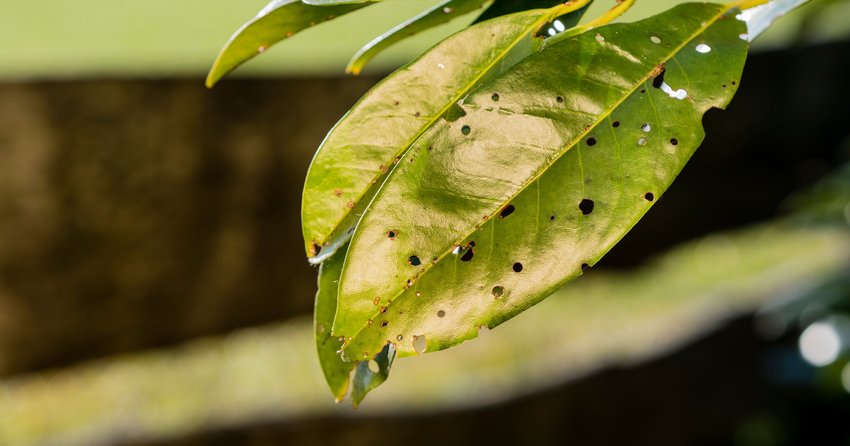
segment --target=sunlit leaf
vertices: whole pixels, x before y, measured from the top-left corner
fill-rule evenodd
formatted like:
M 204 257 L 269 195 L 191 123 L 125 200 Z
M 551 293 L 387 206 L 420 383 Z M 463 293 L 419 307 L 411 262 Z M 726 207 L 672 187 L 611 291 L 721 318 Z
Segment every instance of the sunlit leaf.
M 576 8 L 568 4 L 547 10 L 535 10 L 502 17 L 473 26 L 448 38 L 414 61 L 389 76 L 367 93 L 337 124 L 322 143 L 308 171 L 302 202 L 302 226 L 307 253 L 317 262 L 334 252 L 347 238 L 362 212 L 396 161 L 422 133 L 441 120 L 454 104 L 480 82 L 507 69 L 523 58 L 539 49 L 543 40 L 533 35 L 552 18 Z
M 445 23 L 479 8 L 490 0 L 445 0 L 420 14 L 402 23 L 368 43 L 354 55 L 346 69 L 349 73 L 358 74 L 369 61 L 382 51 L 400 41 L 421 32 Z
M 374 2 L 367 2 L 323 7 L 304 4 L 299 0 L 273 0 L 253 19 L 244 25 L 234 33 L 218 55 L 206 79 L 206 86 L 211 87 L 225 75 L 246 61 L 262 53 L 274 44 L 312 26 L 322 23 L 369 5 Z
M 548 8 L 564 2 L 560 0 L 496 0 L 472 23 L 477 23 L 497 17 L 525 10 L 539 8 Z
M 687 4 L 641 22 L 606 26 L 561 41 L 523 60 L 506 73 L 482 84 L 462 100 L 455 121 L 442 120 L 422 135 L 404 155 L 370 204 L 353 235 L 342 273 L 333 333 L 349 338 L 343 352 L 352 358 L 377 354 L 388 341 L 395 343 L 400 356 L 414 355 L 413 336 L 427 338 L 427 351 L 441 350 L 475 336 L 480 326 L 494 327 L 536 303 L 593 264 L 629 230 L 670 185 L 705 136 L 700 119 L 709 108 L 726 106 L 737 88 L 747 51 L 746 25 L 735 17 L 739 10 L 725 5 Z

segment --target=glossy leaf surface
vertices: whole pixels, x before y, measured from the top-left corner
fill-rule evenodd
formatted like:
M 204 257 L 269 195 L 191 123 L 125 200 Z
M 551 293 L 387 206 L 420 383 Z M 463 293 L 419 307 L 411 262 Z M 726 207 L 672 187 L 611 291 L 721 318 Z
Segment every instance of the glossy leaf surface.
M 724 107 L 734 95 L 746 55 L 745 24 L 735 18 L 737 10 L 713 4 L 686 4 L 644 21 L 602 27 L 561 41 L 525 59 L 505 74 L 482 84 L 459 104 L 463 111 L 455 121 L 442 120 L 422 135 L 400 161 L 369 206 L 354 233 L 342 273 L 333 332 L 351 339 L 343 349 L 349 358 L 375 355 L 389 341 L 425 336 L 428 351 L 443 349 L 475 336 L 480 326 L 494 327 L 537 302 L 593 264 L 631 228 L 673 181 L 704 137 L 700 118 L 711 107 Z M 397 342 L 400 356 L 416 354 L 411 342 Z
M 445 23 L 481 7 L 490 0 L 445 0 L 420 14 L 402 23 L 370 42 L 355 54 L 346 69 L 348 73 L 359 74 L 364 66 L 373 58 L 382 51 L 402 40 L 418 33 Z
M 274 44 L 303 30 L 329 20 L 367 6 L 373 2 L 329 6 L 316 6 L 304 4 L 299 0 L 272 0 L 258 15 L 235 32 L 218 55 L 206 79 L 206 86 L 211 87 L 225 75 L 243 63 L 267 50 Z
M 525 10 L 529 9 L 544 8 L 548 8 L 564 2 L 558 0 L 496 0 L 472 23 L 477 23 L 497 17 Z
M 368 360 L 361 361 L 344 362 L 338 352 L 343 343 L 330 333 L 336 309 L 338 282 L 346 250 L 344 246 L 336 255 L 332 256 L 321 265 L 319 270 L 318 291 L 316 297 L 314 313 L 314 330 L 319 361 L 329 387 L 337 402 L 342 401 L 350 386 L 352 403 L 356 406 L 360 403 L 368 392 L 382 383 L 387 379 L 395 354 L 394 346 L 388 344 L 374 360 L 373 367 L 376 371 L 370 369 Z
M 533 37 L 538 29 L 564 8 L 559 7 L 547 10 L 534 10 L 502 17 L 470 27 L 444 40 L 422 56 L 389 76 L 367 93 L 334 127 L 323 142 L 314 158 L 307 175 L 302 202 L 302 227 L 307 254 L 317 262 L 334 252 L 347 238 L 362 212 L 397 160 L 425 131 L 439 122 L 455 103 L 482 81 L 506 70 L 523 58 L 540 48 L 542 39 Z

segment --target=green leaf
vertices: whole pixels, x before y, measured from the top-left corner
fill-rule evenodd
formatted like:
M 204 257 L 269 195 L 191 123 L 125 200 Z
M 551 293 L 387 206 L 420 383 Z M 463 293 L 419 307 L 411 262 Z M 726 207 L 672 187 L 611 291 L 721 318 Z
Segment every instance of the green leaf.
M 225 75 L 243 63 L 268 49 L 272 45 L 305 29 L 367 6 L 373 2 L 320 7 L 305 4 L 298 0 L 273 0 L 253 19 L 237 30 L 219 53 L 206 79 L 206 87 L 211 87 Z
M 491 0 L 445 0 L 420 14 L 402 23 L 368 43 L 353 56 L 346 69 L 348 73 L 359 74 L 365 65 L 380 52 L 404 39 L 426 30 L 448 22 L 453 19 L 473 11 Z
M 343 342 L 331 334 L 337 303 L 338 282 L 343 264 L 345 249 L 341 249 L 336 255 L 332 256 L 320 266 L 318 277 L 318 290 L 316 296 L 314 312 L 314 327 L 318 357 L 327 382 L 338 403 L 345 397 L 349 384 L 349 377 L 352 370 L 356 367 L 356 363 L 348 363 L 343 361 L 338 352 Z
M 472 23 L 479 23 L 497 17 L 513 13 L 531 9 L 544 8 L 548 8 L 564 2 L 560 0 L 496 0 Z M 575 23 L 566 26 L 568 27 L 575 26 Z M 575 22 L 577 23 L 580 17 L 577 17 Z
M 301 0 L 304 4 L 318 6 L 328 6 L 346 4 L 351 4 L 362 3 L 366 2 L 370 0 Z M 372 2 L 385 1 L 383 0 L 371 0 Z
M 395 350 L 391 344 L 387 344 L 381 352 L 374 360 L 373 368 L 378 368 L 371 371 L 368 360 L 348 362 L 344 362 L 338 352 L 343 342 L 331 334 L 337 301 L 338 280 L 342 269 L 346 248 L 344 247 L 320 265 L 318 284 L 314 313 L 314 330 L 319 361 L 329 387 L 337 402 L 342 401 L 349 387 L 349 381 L 353 380 L 351 398 L 355 407 L 362 401 L 366 394 L 386 380 L 395 355 Z
M 308 171 L 302 201 L 302 227 L 306 250 L 313 262 L 318 262 L 335 251 L 348 237 L 358 220 L 361 213 L 381 184 L 397 158 L 401 156 L 421 134 L 440 120 L 456 102 L 482 81 L 506 70 L 518 61 L 539 49 L 543 40 L 533 36 L 543 25 L 569 8 L 565 5 L 547 10 L 535 10 L 502 17 L 473 26 L 451 36 L 417 59 L 386 78 L 367 93 L 336 125 L 322 143 Z
M 443 120 L 426 133 L 406 152 L 370 204 L 353 234 L 340 281 L 337 312 L 332 332 L 347 337 L 344 356 L 372 355 L 397 338 L 426 337 L 429 351 L 440 350 L 476 336 L 479 326 L 494 327 L 538 302 L 600 258 L 639 220 L 675 178 L 705 136 L 700 120 L 707 109 L 725 106 L 735 93 L 746 56 L 745 23 L 735 19 L 737 8 L 708 4 L 684 4 L 642 22 L 605 26 L 561 41 L 523 60 L 508 72 L 479 86 L 459 103 L 464 115 L 453 121 Z M 410 341 L 395 345 L 401 357 L 417 353 Z

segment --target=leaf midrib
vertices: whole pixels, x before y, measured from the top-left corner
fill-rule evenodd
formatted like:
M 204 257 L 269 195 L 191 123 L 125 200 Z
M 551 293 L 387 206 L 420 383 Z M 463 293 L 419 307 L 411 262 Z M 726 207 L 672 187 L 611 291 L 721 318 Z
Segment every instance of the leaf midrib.
M 531 184 L 535 182 L 550 169 L 552 165 L 568 152 L 570 148 L 574 146 L 587 135 L 591 133 L 602 121 L 610 117 L 611 112 L 617 108 L 630 97 L 645 83 L 652 77 L 652 69 L 647 75 L 630 90 L 600 116 L 595 125 L 581 133 L 557 156 L 536 174 L 531 177 L 529 181 L 508 198 L 504 203 L 509 203 L 525 190 Z M 709 20 L 705 22 L 680 45 L 672 49 L 669 56 L 665 56 L 662 60 L 665 64 L 674 57 L 691 42 L 713 25 L 723 16 L 736 7 L 735 5 L 722 5 L 726 7 Z M 425 267 L 416 274 L 417 279 L 421 279 L 432 267 L 443 260 L 452 250 L 450 249 L 439 255 L 436 262 L 426 262 Z M 409 289 L 404 287 L 401 292 L 394 295 L 386 305 L 387 309 L 401 296 Z M 454 242 L 452 246 L 458 245 L 480 229 L 475 229 Z M 352 337 L 352 341 L 347 342 L 348 345 L 367 328 L 369 324 L 363 324 Z M 498 213 L 500 209 L 496 209 L 488 218 L 488 222 Z M 373 315 L 373 319 L 378 317 L 382 313 L 378 312 Z M 343 271 L 347 270 L 344 265 Z

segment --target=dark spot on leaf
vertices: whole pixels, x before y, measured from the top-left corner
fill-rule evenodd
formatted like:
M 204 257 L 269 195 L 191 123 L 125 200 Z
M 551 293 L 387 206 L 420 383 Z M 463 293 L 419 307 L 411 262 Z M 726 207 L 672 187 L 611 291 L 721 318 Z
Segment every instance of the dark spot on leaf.
M 582 263 L 581 266 L 581 270 L 583 271 L 589 268 L 589 264 L 585 263 Z
M 497 298 L 501 297 L 504 293 L 504 288 L 501 286 L 494 286 L 491 291 L 493 296 Z
M 523 269 L 523 265 L 519 262 L 515 262 L 512 267 L 513 271 L 518 273 L 522 271 Z
M 312 253 L 313 256 L 317 256 L 320 252 L 322 248 L 319 244 L 314 242 L 312 245 L 311 249 Z
M 507 217 L 515 211 L 515 206 L 511 204 L 509 204 L 502 209 L 500 213 L 500 217 L 503 218 Z
M 597 140 L 593 137 L 591 137 L 587 139 L 586 142 L 588 146 L 594 146 L 597 142 Z
M 415 112 L 414 116 L 416 117 L 420 117 L 421 113 L 420 115 L 420 112 L 416 111 L 418 112 Z
M 469 135 L 471 131 L 471 127 L 468 125 L 464 125 L 463 127 L 462 125 L 461 131 L 463 135 Z
M 549 219 L 551 220 L 549 221 L 553 221 L 557 218 L 553 215 L 551 215 Z
M 588 199 L 584 199 L 579 203 L 579 208 L 584 215 L 588 215 L 589 214 L 593 211 L 594 207 L 594 203 L 592 200 Z
M 473 241 L 469 241 L 468 246 L 473 247 L 475 246 L 475 242 Z
M 647 192 L 644 196 L 645 199 L 650 202 L 654 201 L 654 194 L 650 192 Z
M 393 239 L 395 238 L 397 234 L 395 231 L 391 230 L 387 232 L 387 237 L 391 239 Z
M 641 89 L 640 92 L 640 93 L 644 93 L 647 91 L 645 89 Z
M 726 84 L 722 84 L 722 88 L 727 88 L 727 85 Z
M 408 263 L 413 266 L 419 266 L 421 263 L 420 258 L 419 260 L 418 256 L 413 255 L 408 258 Z
M 381 306 L 380 309 L 380 313 L 382 313 L 382 314 L 387 312 L 387 307 L 385 306 Z
M 661 86 L 664 82 L 664 76 L 666 72 L 666 68 L 662 68 L 660 72 L 653 78 L 652 85 L 655 88 L 660 88 Z
M 556 100 L 558 103 L 562 103 L 564 102 L 564 98 L 562 96 L 558 96 L 557 95 Z
M 675 138 L 671 138 L 670 140 L 670 144 L 674 145 L 678 145 L 678 140 Z
M 381 322 L 380 325 L 383 328 L 387 327 L 388 323 L 389 322 L 385 320 Z
M 732 85 L 736 85 L 736 81 L 732 81 L 731 83 Z
M 469 247 L 460 258 L 461 261 L 471 261 L 474 255 L 474 251 L 472 247 Z
M 613 121 L 612 126 L 612 127 L 616 128 L 620 126 L 620 122 L 618 121 Z
M 446 314 L 444 310 L 440 310 L 437 312 L 437 316 L 441 318 L 445 316 L 445 314 Z
M 500 97 L 498 93 L 493 93 L 491 97 L 492 101 L 496 102 L 499 101 Z
M 382 173 L 386 173 L 388 169 L 386 166 L 382 165 L 381 164 L 380 168 L 379 168 Z
M 342 192 L 340 189 L 336 189 L 335 191 L 334 189 L 334 195 L 338 197 L 341 197 L 343 193 Z
M 347 204 L 347 206 L 349 209 L 354 208 L 355 204 L 354 201 L 349 201 Z

